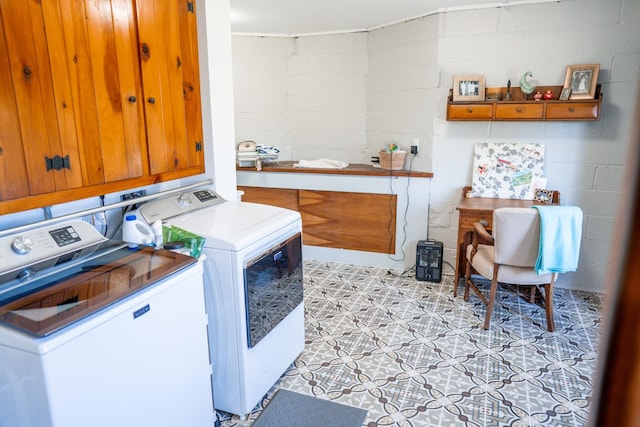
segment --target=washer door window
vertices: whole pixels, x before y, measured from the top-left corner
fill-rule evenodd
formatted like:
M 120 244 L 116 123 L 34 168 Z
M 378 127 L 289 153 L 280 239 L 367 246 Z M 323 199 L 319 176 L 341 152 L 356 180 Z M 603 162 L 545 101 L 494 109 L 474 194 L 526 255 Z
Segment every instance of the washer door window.
M 244 269 L 244 279 L 247 325 L 247 336 L 249 348 L 253 348 L 291 312 L 303 301 L 303 279 L 301 234 L 299 233 L 265 253 L 254 260 L 249 261 Z

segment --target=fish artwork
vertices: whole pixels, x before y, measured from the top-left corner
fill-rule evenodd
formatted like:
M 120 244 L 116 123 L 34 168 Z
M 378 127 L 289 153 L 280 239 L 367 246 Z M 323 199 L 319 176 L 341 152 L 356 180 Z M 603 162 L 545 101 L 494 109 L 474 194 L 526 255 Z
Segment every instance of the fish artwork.
M 526 100 L 527 96 L 534 92 L 536 86 L 531 85 L 527 80 L 528 77 L 533 77 L 533 75 L 531 71 L 526 71 L 520 79 L 520 87 L 521 91 L 525 94 L 525 98 Z

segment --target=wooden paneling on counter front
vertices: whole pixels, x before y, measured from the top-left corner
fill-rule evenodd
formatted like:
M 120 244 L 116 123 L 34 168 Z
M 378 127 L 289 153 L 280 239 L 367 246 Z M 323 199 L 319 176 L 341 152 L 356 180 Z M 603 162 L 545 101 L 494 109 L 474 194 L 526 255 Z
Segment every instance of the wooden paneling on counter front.
M 45 1 L 3 0 L 0 4 L 0 149 L 0 214 L 61 203 L 196 174 L 204 172 L 195 8 L 195 3 L 182 0 L 51 0 Z
M 277 206 L 299 211 L 302 217 L 303 241 L 304 245 L 392 254 L 395 253 L 396 241 L 396 213 L 397 195 L 330 191 L 286 189 L 239 186 L 239 190 L 244 191 L 243 201 L 261 203 Z

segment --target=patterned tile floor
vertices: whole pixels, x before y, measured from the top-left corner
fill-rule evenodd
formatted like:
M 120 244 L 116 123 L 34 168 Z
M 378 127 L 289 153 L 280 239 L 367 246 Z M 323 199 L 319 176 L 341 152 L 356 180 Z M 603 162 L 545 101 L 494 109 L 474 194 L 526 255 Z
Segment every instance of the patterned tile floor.
M 517 287 L 500 286 L 490 329 L 486 331 L 481 328 L 486 308 L 474 294 L 466 304 L 460 295 L 454 299 L 452 293 L 452 276 L 445 276 L 442 283 L 423 282 L 381 269 L 305 260 L 305 294 L 306 344 L 304 351 L 246 421 L 218 412 L 222 427 L 250 426 L 277 389 L 283 388 L 365 409 L 369 412 L 362 426 L 586 426 L 592 395 L 592 380 L 596 367 L 603 299 L 601 294 L 555 289 L 555 307 L 556 333 L 546 331 L 545 311 L 542 306 L 528 303 L 526 298 L 519 296 Z M 487 291 L 488 281 L 480 288 Z

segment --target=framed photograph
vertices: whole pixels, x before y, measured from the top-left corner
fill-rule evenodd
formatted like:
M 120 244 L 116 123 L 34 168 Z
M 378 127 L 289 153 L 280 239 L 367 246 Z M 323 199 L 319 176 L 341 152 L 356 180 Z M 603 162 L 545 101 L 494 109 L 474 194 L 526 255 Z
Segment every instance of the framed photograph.
M 485 79 L 484 75 L 467 74 L 463 75 L 453 75 L 453 101 L 485 101 Z
M 570 96 L 571 92 L 571 88 L 567 87 L 566 87 L 564 88 L 563 88 L 559 97 L 559 100 L 568 100 Z
M 572 89 L 569 98 L 570 99 L 594 99 L 595 95 L 600 64 L 586 64 L 584 65 L 573 65 L 567 67 L 564 88 Z
M 553 199 L 554 191 L 552 190 L 540 189 L 536 189 L 535 193 L 534 200 L 536 203 L 547 204 L 551 204 L 553 203 Z

